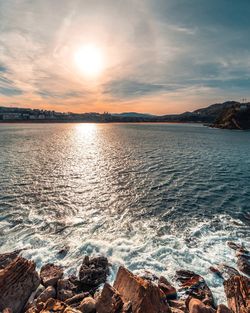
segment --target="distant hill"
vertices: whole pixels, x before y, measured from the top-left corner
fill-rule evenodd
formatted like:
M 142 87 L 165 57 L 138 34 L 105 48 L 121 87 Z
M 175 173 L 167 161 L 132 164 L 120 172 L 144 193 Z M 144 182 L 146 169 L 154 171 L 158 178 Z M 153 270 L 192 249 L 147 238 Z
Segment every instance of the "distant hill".
M 64 113 L 52 111 L 35 109 L 0 107 L 0 122 L 56 122 L 54 123 L 63 122 L 84 122 L 105 123 L 120 122 L 124 123 L 143 122 L 185 122 L 202 123 L 214 126 L 214 127 L 233 128 L 237 128 L 244 129 L 248 127 L 248 118 L 250 103 L 241 103 L 233 101 L 228 101 L 226 102 L 213 104 L 207 107 L 196 110 L 192 112 L 185 112 L 181 114 L 174 114 L 158 116 L 144 113 L 132 112 L 116 113 L 112 114 L 106 113 L 101 114 L 93 112 L 77 114 L 78 113 Z M 234 126 L 238 123 L 238 127 Z
M 142 113 L 132 112 L 125 112 L 121 113 L 114 113 L 110 114 L 113 116 L 126 117 L 131 117 L 135 118 L 133 117 L 146 118 L 153 118 L 158 116 L 155 115 Z

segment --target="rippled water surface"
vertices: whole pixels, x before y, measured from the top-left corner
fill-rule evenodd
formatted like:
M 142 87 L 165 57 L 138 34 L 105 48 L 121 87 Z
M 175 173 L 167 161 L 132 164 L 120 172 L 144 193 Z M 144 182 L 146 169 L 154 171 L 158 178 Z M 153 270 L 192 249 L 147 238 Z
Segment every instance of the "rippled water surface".
M 108 255 L 113 265 L 113 275 L 119 265 L 124 264 L 134 271 L 145 269 L 164 274 L 171 279 L 176 269 L 183 268 L 192 269 L 205 276 L 218 298 L 223 301 L 222 284 L 208 272 L 209 265 L 225 262 L 234 266 L 234 254 L 226 247 L 226 240 L 232 240 L 249 242 L 250 210 L 250 132 L 209 129 L 199 125 L 169 124 L 7 124 L 0 126 L 0 238 L 1 252 L 23 247 L 28 248 L 23 254 L 36 260 L 39 266 L 46 261 L 55 261 L 73 269 L 80 265 L 84 253 Z M 55 254 L 64 246 L 70 247 L 68 255 L 63 259 L 59 259 Z

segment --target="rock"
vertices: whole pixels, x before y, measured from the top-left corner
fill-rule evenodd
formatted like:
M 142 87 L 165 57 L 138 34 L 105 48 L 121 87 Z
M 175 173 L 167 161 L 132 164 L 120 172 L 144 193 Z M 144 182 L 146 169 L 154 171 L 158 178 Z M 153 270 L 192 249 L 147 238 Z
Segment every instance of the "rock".
M 217 308 L 217 309 L 216 313 L 232 313 L 232 312 L 227 306 L 223 304 L 219 304 Z
M 0 270 L 5 268 L 8 265 L 19 255 L 22 250 L 15 250 L 15 251 L 8 253 L 0 254 Z
M 83 313 L 95 313 L 96 311 L 96 301 L 91 297 L 87 297 L 83 299 L 81 303 L 77 308 L 79 310 Z
M 53 299 L 49 299 L 44 306 L 43 310 L 40 311 L 40 313 L 47 313 L 51 312 L 56 313 L 81 313 L 80 311 L 73 308 L 58 300 Z
M 69 246 L 65 246 L 60 250 L 58 251 L 57 256 L 58 258 L 63 259 L 68 253 L 70 249 L 70 247 Z
M 244 276 L 232 276 L 232 277 L 225 281 L 224 283 L 224 287 L 225 293 L 227 297 L 228 307 L 235 313 L 249 313 L 250 311 L 250 279 Z
M 9 308 L 5 308 L 2 313 L 13 313 L 13 311 Z
M 250 255 L 244 255 L 246 254 L 239 255 L 238 253 L 237 265 L 239 270 L 243 273 L 249 276 L 250 276 Z
M 77 287 L 68 279 L 59 279 L 57 285 L 57 298 L 62 301 L 64 301 L 71 298 L 75 296 L 75 294 Z
M 106 282 L 100 296 L 98 298 L 96 304 L 96 309 L 97 313 L 121 313 L 122 311 L 123 306 L 123 302 L 119 293 L 112 287 L 107 283 Z
M 188 310 L 186 304 L 184 300 L 178 299 L 180 300 L 169 300 L 168 302 L 171 308 L 171 312 L 176 313 L 182 313 L 180 312 L 188 313 Z
M 36 291 L 34 298 L 35 298 L 35 299 L 39 297 L 42 292 L 46 289 L 43 285 L 40 285 Z
M 16 257 L 11 263 L 7 265 L 4 269 L 0 270 L 0 312 L 6 308 L 12 309 L 13 313 L 17 313 L 21 312 L 28 300 L 33 291 L 37 289 L 40 283 L 38 274 L 35 269 L 35 263 L 27 260 L 21 257 Z
M 90 291 L 90 290 L 98 288 L 101 284 L 106 282 L 107 277 L 109 273 L 109 265 L 108 261 L 106 257 L 102 257 L 89 258 L 87 255 L 84 259 L 80 269 L 79 276 L 80 281 L 81 285 L 83 291 Z
M 185 289 L 190 298 L 194 298 L 198 299 L 203 302 L 203 304 L 211 306 L 215 308 L 215 305 L 212 293 L 205 281 L 204 278 L 197 274 L 191 271 L 184 270 L 180 270 L 176 272 L 176 276 L 177 280 L 181 282 L 181 289 Z
M 80 304 L 84 298 L 85 299 L 87 297 L 89 297 L 89 293 L 88 292 L 84 292 L 79 294 L 78 294 L 66 300 L 65 303 L 69 305 L 80 305 Z
M 165 295 L 167 300 L 173 300 L 177 299 L 177 293 L 176 288 L 171 285 L 165 277 L 161 276 L 159 279 L 158 283 L 158 287 L 163 291 Z
M 60 267 L 50 263 L 43 266 L 42 267 L 40 273 L 41 280 L 43 285 L 46 287 L 51 286 L 55 286 L 57 283 L 59 279 L 63 277 L 63 269 Z
M 210 306 L 205 305 L 205 304 L 198 299 L 192 297 L 188 303 L 188 309 L 190 313 L 214 313 L 217 311 Z
M 250 276 L 250 252 L 245 248 L 243 244 L 241 245 L 237 244 L 233 242 L 229 242 L 227 243 L 230 248 L 236 251 L 237 263 L 238 269 L 243 273 L 249 276 Z
M 129 271 L 123 267 L 120 267 L 117 274 L 116 279 L 114 283 L 114 287 L 118 292 L 120 294 L 123 301 L 125 303 L 130 301 L 131 303 L 133 313 L 150 313 L 154 312 L 161 313 L 170 313 L 170 309 L 165 299 L 166 299 L 165 295 L 158 286 L 147 280 L 141 278 L 133 274 Z
M 38 296 L 36 301 L 38 302 L 36 303 L 43 302 L 43 303 L 47 302 L 47 300 L 51 298 L 55 298 L 56 296 L 56 291 L 54 287 L 52 286 L 47 287 L 39 296 Z

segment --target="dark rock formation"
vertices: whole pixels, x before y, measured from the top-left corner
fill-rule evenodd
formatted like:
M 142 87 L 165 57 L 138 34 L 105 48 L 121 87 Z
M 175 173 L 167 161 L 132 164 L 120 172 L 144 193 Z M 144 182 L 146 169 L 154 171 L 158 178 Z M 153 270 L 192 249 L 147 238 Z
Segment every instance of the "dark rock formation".
M 158 283 L 158 287 L 163 291 L 165 295 L 167 300 L 173 300 L 177 299 L 177 293 L 176 288 L 171 285 L 165 277 L 161 276 L 159 279 Z
M 64 301 L 71 298 L 76 294 L 76 291 L 77 287 L 69 280 L 71 279 L 59 279 L 57 285 L 57 298 L 62 301 Z
M 231 278 L 224 282 L 224 288 L 227 298 L 229 308 L 235 313 L 249 313 L 250 311 L 250 279 L 246 277 L 242 276 L 232 276 Z
M 236 251 L 237 262 L 237 266 L 240 271 L 245 274 L 249 276 L 250 276 L 250 252 L 242 245 L 237 244 L 233 242 L 228 242 L 228 246 L 232 249 Z
M 114 287 L 118 292 L 121 296 L 124 303 L 131 302 L 132 313 L 150 313 L 154 312 L 161 313 L 170 313 L 170 308 L 166 301 L 165 295 L 161 289 L 150 281 L 141 278 L 133 274 L 129 271 L 123 267 L 120 267 L 118 272 L 114 283 Z
M 108 261 L 106 257 L 102 257 L 89 258 L 87 255 L 84 259 L 79 272 L 79 278 L 82 290 L 84 291 L 84 290 L 88 291 L 92 289 L 93 290 L 97 289 L 101 284 L 106 282 L 107 277 L 109 274 L 109 265 Z
M 63 274 L 63 269 L 60 267 L 53 264 L 47 264 L 41 267 L 40 275 L 42 283 L 45 287 L 51 286 L 55 286 L 60 278 L 62 278 Z
M 40 281 L 38 274 L 35 269 L 35 263 L 27 260 L 21 257 L 18 257 L 15 259 L 3 269 L 0 272 L 0 312 L 6 308 L 10 308 L 13 313 L 19 313 L 24 307 L 30 296 L 32 292 L 36 290 L 39 285 Z

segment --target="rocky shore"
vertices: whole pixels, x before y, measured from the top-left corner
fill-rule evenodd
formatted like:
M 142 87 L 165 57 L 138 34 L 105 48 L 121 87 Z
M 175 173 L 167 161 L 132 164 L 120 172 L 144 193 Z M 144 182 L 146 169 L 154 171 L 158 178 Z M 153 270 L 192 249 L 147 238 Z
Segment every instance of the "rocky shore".
M 63 268 L 55 264 L 46 264 L 42 266 L 38 274 L 35 263 L 20 256 L 22 251 L 20 250 L 0 255 L 0 312 L 7 313 L 47 313 L 51 312 L 58 313 L 186 313 L 250 313 L 250 252 L 242 246 L 232 242 L 228 242 L 228 247 L 235 250 L 238 270 L 223 264 L 208 269 L 221 280 L 224 288 L 228 306 L 215 302 L 212 293 L 203 277 L 191 271 L 183 270 L 176 271 L 175 282 L 170 282 L 163 276 L 158 277 L 147 271 L 141 276 L 135 275 L 124 267 L 119 267 L 113 286 L 107 282 L 110 265 L 107 258 L 102 256 L 96 257 L 84 256 L 78 275 L 65 277 Z M 59 252 L 63 258 L 67 253 L 67 249 Z

